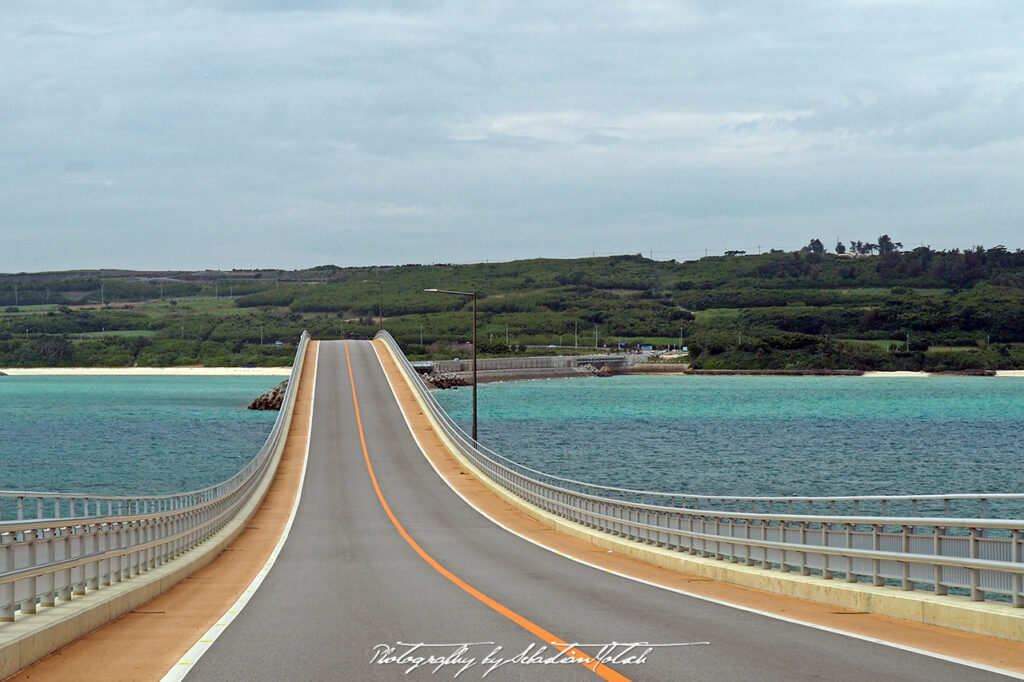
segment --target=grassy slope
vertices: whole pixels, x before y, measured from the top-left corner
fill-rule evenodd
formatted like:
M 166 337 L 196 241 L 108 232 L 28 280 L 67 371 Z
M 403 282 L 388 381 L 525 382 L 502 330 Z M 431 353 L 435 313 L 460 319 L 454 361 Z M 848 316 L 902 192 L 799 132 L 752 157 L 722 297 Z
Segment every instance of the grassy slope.
M 110 271 L 0 275 L 0 366 L 63 365 L 288 364 L 294 351 L 288 347 L 306 327 L 317 337 L 370 336 L 376 330 L 378 309 L 382 304 L 386 326 L 412 355 L 458 356 L 471 336 L 469 299 L 423 292 L 427 287 L 479 291 L 479 341 L 484 353 L 535 352 L 526 346 L 594 346 L 594 334 L 602 347 L 623 341 L 661 345 L 689 345 L 695 365 L 712 368 L 854 367 L 868 369 L 977 369 L 1024 366 L 1024 254 L 997 249 L 939 253 L 927 250 L 850 259 L 804 252 L 709 258 L 683 263 L 628 256 L 566 260 L 538 259 L 500 263 L 359 268 L 322 267 L 301 271 L 242 271 L 186 273 L 141 273 Z

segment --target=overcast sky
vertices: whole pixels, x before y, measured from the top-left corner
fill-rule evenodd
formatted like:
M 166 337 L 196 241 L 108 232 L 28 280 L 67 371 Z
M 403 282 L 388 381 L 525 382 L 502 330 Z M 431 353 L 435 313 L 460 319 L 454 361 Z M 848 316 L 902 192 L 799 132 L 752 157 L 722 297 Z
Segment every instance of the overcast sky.
M 1017 0 L 840 0 L 831 2 L 478 0 L 470 2 L 281 0 L 11 1 L 0 5 L 0 272 L 102 267 L 182 269 L 461 262 L 637 252 L 681 260 L 736 249 L 798 248 L 816 236 L 832 251 L 836 240 L 873 240 L 884 232 L 906 247 L 1024 246 L 1024 6 Z

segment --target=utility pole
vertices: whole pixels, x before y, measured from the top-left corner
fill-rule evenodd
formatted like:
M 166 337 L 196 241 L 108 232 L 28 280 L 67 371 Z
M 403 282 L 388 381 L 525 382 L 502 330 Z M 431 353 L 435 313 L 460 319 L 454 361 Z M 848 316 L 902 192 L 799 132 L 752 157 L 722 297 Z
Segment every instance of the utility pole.
M 595 332 L 595 344 L 594 346 L 596 350 L 598 347 L 598 325 L 596 322 L 594 326 Z
M 678 348 L 680 352 L 681 352 L 683 345 L 683 329 L 684 329 L 681 325 L 679 329 L 680 331 L 680 335 L 679 346 Z
M 506 323 L 506 327 L 505 336 L 506 347 L 509 347 L 509 327 L 508 323 Z

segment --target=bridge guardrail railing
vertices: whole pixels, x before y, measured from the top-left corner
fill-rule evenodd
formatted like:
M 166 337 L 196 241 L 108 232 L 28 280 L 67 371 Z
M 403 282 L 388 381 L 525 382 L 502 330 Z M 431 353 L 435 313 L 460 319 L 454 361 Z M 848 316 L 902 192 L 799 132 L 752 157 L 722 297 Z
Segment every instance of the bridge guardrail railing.
M 152 496 L 102 496 L 66 493 L 15 491 L 0 491 L 0 503 L 14 518 L 0 520 L 0 622 L 14 620 L 17 611 L 24 615 L 35 613 L 38 606 L 54 606 L 58 599 L 68 600 L 89 590 L 117 583 L 176 559 L 214 534 L 236 515 L 265 476 L 287 433 L 286 426 L 295 403 L 296 389 L 310 335 L 303 331 L 279 415 L 260 451 L 233 476 L 208 488 L 176 494 Z
M 1007 601 L 1024 608 L 1024 517 L 1024 494 L 975 494 L 805 497 L 744 497 L 687 495 L 602 486 L 551 475 L 517 463 L 478 444 L 450 418 L 409 363 L 391 335 L 383 331 L 376 336 L 390 346 L 409 382 L 451 443 L 484 475 L 519 497 L 548 512 L 607 533 L 693 555 L 825 578 L 892 586 L 905 590 L 928 589 L 938 595 L 961 594 L 976 600 Z M 963 516 L 949 513 L 966 510 Z M 999 509 L 999 517 L 988 512 Z

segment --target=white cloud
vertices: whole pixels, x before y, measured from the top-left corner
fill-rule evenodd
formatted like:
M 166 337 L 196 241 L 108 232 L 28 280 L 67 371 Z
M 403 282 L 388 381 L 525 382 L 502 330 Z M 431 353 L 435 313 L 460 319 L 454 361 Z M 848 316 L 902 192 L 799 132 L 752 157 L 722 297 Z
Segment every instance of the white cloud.
M 640 243 L 673 234 L 681 244 L 699 240 L 715 251 L 777 240 L 780 246 L 806 243 L 814 226 L 872 233 L 880 223 L 904 242 L 957 243 L 970 216 L 1011 247 L 1024 202 L 1018 195 L 1024 169 L 1024 14 L 1017 3 L 845 1 L 819 6 L 768 0 L 456 3 L 202 0 L 183 3 L 81 2 L 0 4 L 0 244 L 19 231 L 64 231 L 65 252 L 22 240 L 0 254 L 0 271 L 118 264 L 127 267 L 178 267 L 195 259 L 193 246 L 163 235 L 202 238 L 207 266 L 240 266 L 278 243 L 282 226 L 308 238 L 289 247 L 285 268 L 323 262 L 372 263 L 442 260 L 571 255 L 582 238 L 598 252 L 648 250 Z M 91 231 L 154 242 L 150 261 L 138 263 L 139 251 L 93 246 Z M 343 235 L 346 247 L 324 253 L 325 235 Z
M 613 156 L 634 156 L 642 153 L 647 160 L 658 160 L 671 166 L 705 164 L 714 166 L 731 165 L 747 166 L 778 161 L 781 155 L 806 154 L 821 142 L 819 137 L 802 133 L 794 128 L 794 123 L 810 116 L 812 112 L 731 112 L 711 113 L 664 111 L 607 115 L 594 112 L 563 111 L 518 113 L 483 119 L 452 127 L 451 138 L 460 142 L 495 143 L 501 144 L 510 140 L 525 141 L 566 148 L 611 147 Z

